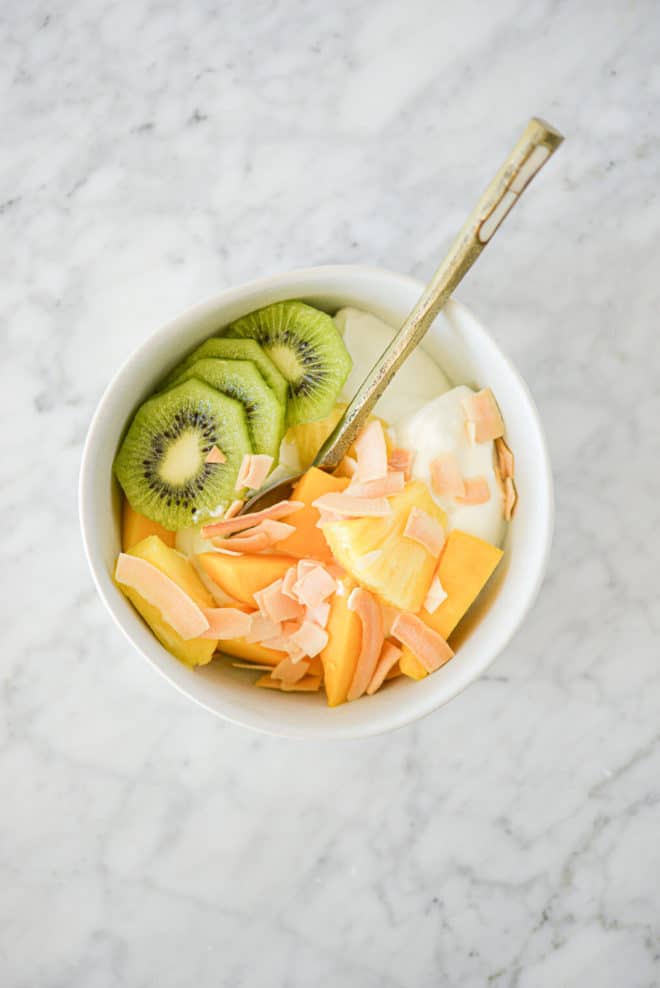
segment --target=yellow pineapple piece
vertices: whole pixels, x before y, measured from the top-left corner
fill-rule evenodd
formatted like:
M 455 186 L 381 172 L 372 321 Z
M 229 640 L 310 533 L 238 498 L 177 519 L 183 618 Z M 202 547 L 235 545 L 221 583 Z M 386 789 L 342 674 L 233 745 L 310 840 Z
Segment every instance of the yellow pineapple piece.
M 179 585 L 200 607 L 212 608 L 216 606 L 214 600 L 202 583 L 190 562 L 173 548 L 168 546 L 156 535 L 149 535 L 131 548 L 129 553 L 150 563 Z M 127 596 L 161 642 L 176 658 L 190 666 L 204 665 L 211 661 L 217 645 L 217 641 L 201 638 L 184 640 L 163 618 L 159 609 L 147 601 L 133 588 L 122 584 L 117 584 L 122 592 Z
M 358 583 L 371 590 L 386 602 L 402 610 L 416 612 L 420 610 L 430 586 L 438 560 L 430 554 L 424 546 L 402 535 L 412 507 L 420 508 L 446 528 L 446 514 L 437 506 L 425 484 L 418 480 L 407 485 L 402 492 L 388 499 L 391 509 L 390 516 L 352 519 L 328 523 L 323 526 L 323 533 L 336 559 Z
M 340 403 L 335 405 L 330 413 L 326 418 L 315 421 L 303 423 L 293 426 L 288 430 L 285 439 L 294 442 L 297 448 L 302 470 L 306 470 L 311 464 L 320 448 L 330 434 L 341 417 L 347 406 Z

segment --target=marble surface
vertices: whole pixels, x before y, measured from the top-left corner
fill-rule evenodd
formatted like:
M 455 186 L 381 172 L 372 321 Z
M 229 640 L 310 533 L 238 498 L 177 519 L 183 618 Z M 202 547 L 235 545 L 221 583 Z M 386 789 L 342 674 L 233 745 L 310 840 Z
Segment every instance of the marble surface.
M 4 139 L 0 154 L 0 322 L 2 333 L 3 646 L 0 655 L 0 982 L 8 988 L 384 986 L 450 986 L 647 988 L 660 982 L 659 702 L 660 352 L 658 341 L 660 23 L 654 2 L 463 2 L 213 2 L 6 0 L 0 11 L 0 78 Z M 268 272 L 316 263 L 361 261 L 427 277 L 493 167 L 535 111 L 565 131 L 569 140 L 464 284 L 459 296 L 484 318 L 530 382 L 546 424 L 556 473 L 557 529 L 549 576 L 528 622 L 485 678 L 442 711 L 393 735 L 354 744 L 302 744 L 252 735 L 198 711 L 131 653 L 95 595 L 82 554 L 77 524 L 76 483 L 81 447 L 92 411 L 111 373 L 141 340 L 180 310 L 224 287 Z

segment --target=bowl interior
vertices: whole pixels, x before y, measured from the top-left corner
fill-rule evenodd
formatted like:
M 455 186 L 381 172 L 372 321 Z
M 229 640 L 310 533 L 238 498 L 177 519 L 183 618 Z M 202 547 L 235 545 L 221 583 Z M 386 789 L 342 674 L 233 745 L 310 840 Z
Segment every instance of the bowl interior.
M 427 335 L 423 347 L 429 357 L 441 365 L 453 382 L 494 389 L 507 425 L 507 438 L 515 454 L 519 506 L 507 537 L 502 565 L 451 641 L 461 649 L 451 662 L 421 683 L 398 677 L 374 696 L 329 710 L 321 694 L 278 694 L 253 688 L 254 673 L 238 671 L 222 661 L 194 671 L 180 664 L 158 642 L 110 578 L 120 545 L 120 495 L 112 474 L 112 462 L 123 431 L 137 406 L 151 393 L 161 377 L 195 345 L 237 317 L 270 302 L 297 297 L 332 312 L 347 304 L 368 310 L 394 325 L 400 324 L 424 287 L 414 280 L 372 268 L 327 267 L 281 275 L 233 289 L 187 313 L 157 333 L 132 355 L 108 387 L 90 427 L 81 474 L 80 505 L 84 540 L 95 581 L 110 612 L 133 645 L 180 690 L 216 714 L 253 728 L 287 736 L 322 737 L 352 737 L 372 734 L 402 726 L 447 702 L 486 668 L 515 631 L 532 602 L 542 578 L 551 535 L 552 515 L 551 476 L 543 436 L 534 405 L 521 378 L 477 320 L 460 304 L 450 301 Z

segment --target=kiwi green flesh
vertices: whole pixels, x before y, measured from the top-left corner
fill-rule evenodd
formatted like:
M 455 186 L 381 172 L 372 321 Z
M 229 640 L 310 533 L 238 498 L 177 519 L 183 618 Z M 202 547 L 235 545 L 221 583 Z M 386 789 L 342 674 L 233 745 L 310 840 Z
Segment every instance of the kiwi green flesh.
M 194 378 L 146 400 L 136 412 L 115 458 L 114 471 L 133 509 L 173 531 L 189 527 L 222 505 L 228 504 L 235 496 L 234 488 L 244 454 L 253 453 L 244 405 Z M 206 456 L 215 445 L 225 456 L 225 463 L 206 463 Z
M 165 378 L 161 387 L 167 387 L 186 370 L 199 360 L 212 358 L 228 360 L 250 360 L 255 366 L 282 406 L 286 406 L 288 391 L 287 381 L 256 341 L 249 339 L 231 339 L 224 337 L 211 337 L 199 346 Z
M 285 410 L 252 362 L 248 361 L 207 358 L 197 361 L 175 379 L 174 385 L 195 378 L 224 394 L 241 402 L 245 409 L 252 447 L 255 453 L 270 455 L 277 459 L 284 428 Z
M 330 413 L 351 369 L 352 361 L 344 343 L 332 319 L 327 314 L 300 301 L 288 301 L 273 304 L 241 318 L 229 327 L 226 335 L 231 338 L 253 339 L 261 346 L 288 382 L 287 423 L 291 425 L 323 418 Z

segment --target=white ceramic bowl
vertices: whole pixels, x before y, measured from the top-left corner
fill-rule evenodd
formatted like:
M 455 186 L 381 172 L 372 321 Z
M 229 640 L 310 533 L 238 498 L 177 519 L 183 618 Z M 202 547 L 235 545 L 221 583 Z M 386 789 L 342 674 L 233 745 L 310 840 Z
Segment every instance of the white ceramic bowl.
M 154 334 L 124 364 L 111 381 L 92 420 L 83 455 L 80 479 L 80 513 L 83 538 L 94 580 L 108 610 L 132 646 L 184 694 L 213 713 L 244 726 L 278 735 L 311 738 L 344 738 L 366 736 L 398 728 L 442 706 L 483 673 L 514 634 L 534 600 L 543 576 L 551 541 L 553 512 L 552 476 L 542 428 L 534 403 L 521 377 L 477 319 L 462 305 L 450 301 L 422 344 L 454 382 L 493 388 L 507 424 L 507 437 L 515 455 L 519 506 L 507 537 L 504 558 L 494 578 L 461 625 L 458 651 L 452 662 L 419 683 L 401 677 L 373 696 L 329 710 L 322 695 L 280 694 L 253 688 L 254 674 L 240 672 L 219 661 L 199 670 L 188 669 L 163 648 L 110 578 L 120 545 L 119 493 L 112 474 L 112 462 L 124 427 L 139 404 L 152 392 L 159 379 L 199 342 L 241 315 L 275 301 L 297 297 L 332 312 L 347 304 L 371 311 L 396 326 L 401 323 L 424 287 L 413 279 L 379 269 L 354 266 L 327 266 L 284 273 L 232 288 L 189 311 Z

